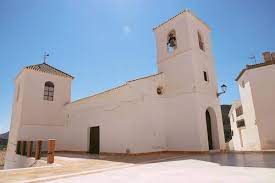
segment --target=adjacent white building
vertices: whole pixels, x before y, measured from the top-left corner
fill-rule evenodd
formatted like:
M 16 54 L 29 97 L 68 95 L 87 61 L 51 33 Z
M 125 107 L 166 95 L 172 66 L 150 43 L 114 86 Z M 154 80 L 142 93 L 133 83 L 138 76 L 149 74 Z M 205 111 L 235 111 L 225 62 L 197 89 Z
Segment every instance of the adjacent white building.
M 244 118 L 242 105 L 240 101 L 234 101 L 230 110 L 229 113 L 230 122 L 232 139 L 230 143 L 230 150 L 234 150 L 239 151 L 243 150 L 244 146 L 243 138 L 244 138 L 246 130 L 246 126 Z
M 189 11 L 183 12 L 153 29 L 156 36 L 158 73 L 150 76 L 129 81 L 123 85 L 95 95 L 71 102 L 71 84 L 73 77 L 45 63 L 29 66 L 23 69 L 15 80 L 16 90 L 14 99 L 10 138 L 5 168 L 19 167 L 20 156 L 15 154 L 17 140 L 30 140 L 54 138 L 57 142 L 57 151 L 71 151 L 97 153 L 123 153 L 134 154 L 164 151 L 199 151 L 220 150 L 225 148 L 223 128 L 219 99 L 217 95 L 217 84 L 211 46 L 210 29 L 207 25 Z
M 241 102 L 237 102 L 233 104 L 232 108 L 229 115 L 231 122 L 231 126 L 233 133 L 234 150 L 258 150 L 275 149 L 275 135 L 274 131 L 275 127 L 275 96 L 274 98 L 275 90 L 275 53 L 265 52 L 264 54 L 263 52 L 264 62 L 262 63 L 251 65 L 247 65 L 245 69 L 243 69 L 239 75 L 236 80 L 238 82 L 240 94 Z M 236 117 L 236 112 L 240 114 L 240 109 L 242 114 Z

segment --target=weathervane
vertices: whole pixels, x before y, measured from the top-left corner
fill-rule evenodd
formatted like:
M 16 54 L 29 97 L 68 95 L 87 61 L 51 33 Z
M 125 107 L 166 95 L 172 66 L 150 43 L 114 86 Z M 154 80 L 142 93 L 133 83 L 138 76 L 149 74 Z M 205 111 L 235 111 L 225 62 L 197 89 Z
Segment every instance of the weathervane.
M 255 64 L 257 64 L 257 61 L 255 56 L 253 55 L 254 56 L 250 56 L 249 59 L 254 60 Z
M 48 56 L 49 58 L 49 54 L 45 52 L 44 53 L 43 63 L 46 63 L 47 59 Z

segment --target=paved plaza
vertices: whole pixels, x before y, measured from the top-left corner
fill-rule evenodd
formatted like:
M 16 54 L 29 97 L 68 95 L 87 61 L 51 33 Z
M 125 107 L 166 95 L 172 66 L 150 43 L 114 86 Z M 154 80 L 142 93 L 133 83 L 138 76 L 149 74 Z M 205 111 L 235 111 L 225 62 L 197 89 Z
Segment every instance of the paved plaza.
M 275 182 L 275 153 L 258 153 L 236 154 L 229 153 L 231 154 L 211 154 L 188 156 L 168 161 L 153 163 L 138 165 L 126 168 L 92 174 L 73 177 L 51 181 L 51 183 L 64 183 L 75 182 L 73 183 L 82 182 L 96 182 L 105 183 L 109 182 L 128 183 L 150 183 L 154 182 L 163 183 L 171 182 L 175 183 L 190 182 L 207 182 L 211 183 L 216 182 L 229 182 L 227 183 L 248 182 L 262 183 L 269 182 Z
M 0 171 L 1 182 L 50 182 L 55 183 L 60 182 L 98 182 L 102 183 L 109 182 L 127 183 L 132 182 L 142 182 L 146 183 L 156 182 L 160 183 L 165 182 L 225 182 L 235 183 L 240 182 L 275 182 L 275 152 L 259 152 L 255 153 L 221 153 L 199 154 L 165 153 L 136 156 L 112 156 L 108 155 L 102 156 L 94 156 L 87 154 L 57 154 L 55 166 L 5 171 Z
M 72 182 L 76 183 L 79 182 L 97 182 L 106 183 L 104 182 L 133 183 L 137 182 L 149 183 L 156 182 L 160 183 L 173 182 L 173 183 L 180 182 L 231 182 L 275 182 L 275 153 L 258 153 L 236 154 L 229 153 L 231 154 L 211 154 L 187 156 L 168 161 L 138 165 L 126 168 L 92 174 L 73 177 L 51 181 L 52 183 L 63 182 L 67 183 Z
M 55 160 L 55 164 L 50 166 L 27 168 L 10 170 L 6 170 L 0 171 L 0 183 L 13 182 L 39 182 L 43 180 L 66 176 L 71 175 L 92 173 L 118 168 L 133 166 L 137 164 L 144 163 L 153 162 L 165 159 L 169 159 L 177 157 L 182 156 L 182 154 L 174 153 L 162 153 L 146 155 L 134 156 L 103 155 L 99 156 L 95 155 L 91 155 L 86 153 L 77 154 L 73 153 L 56 153 Z

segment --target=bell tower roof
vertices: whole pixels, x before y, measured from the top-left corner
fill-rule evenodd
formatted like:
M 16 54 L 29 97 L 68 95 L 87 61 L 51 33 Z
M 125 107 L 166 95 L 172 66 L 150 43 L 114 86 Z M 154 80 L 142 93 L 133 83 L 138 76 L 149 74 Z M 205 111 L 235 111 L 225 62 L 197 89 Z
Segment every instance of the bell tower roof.
M 41 64 L 31 65 L 24 68 L 25 69 L 29 70 L 33 70 L 46 73 L 55 75 L 69 78 L 74 79 L 74 77 L 58 69 L 54 68 L 54 67 L 47 64 L 47 63 L 43 63 Z
M 204 25 L 210 30 L 212 29 L 203 21 L 194 14 L 191 10 L 187 9 L 186 9 L 182 11 L 178 14 L 164 22 L 157 26 L 153 28 L 154 31 L 163 25 L 179 16 L 186 13 L 189 14 L 199 21 Z

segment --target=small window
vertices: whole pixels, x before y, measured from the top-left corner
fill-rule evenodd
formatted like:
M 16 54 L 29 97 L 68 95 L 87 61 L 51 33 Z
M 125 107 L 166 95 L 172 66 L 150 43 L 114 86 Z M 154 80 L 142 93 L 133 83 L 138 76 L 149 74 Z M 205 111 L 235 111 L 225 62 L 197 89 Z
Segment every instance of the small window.
M 206 81 L 207 83 L 208 79 L 208 75 L 206 71 L 203 72 L 204 77 L 204 81 Z
M 199 33 L 201 32 L 198 32 L 198 36 L 199 48 L 203 51 L 205 51 L 205 48 L 203 39 L 201 34 Z
M 244 119 L 237 121 L 237 128 L 245 127 L 245 123 Z
M 236 117 L 238 117 L 242 115 L 243 114 L 243 110 L 242 106 L 238 106 L 240 107 L 236 108 Z
M 44 100 L 53 101 L 54 97 L 54 84 L 51 82 L 49 81 L 45 83 L 44 90 Z
M 167 43 L 167 49 L 169 53 L 171 53 L 177 48 L 177 44 L 176 33 L 174 30 L 172 31 L 168 34 Z
M 241 84 L 242 88 L 246 87 L 245 86 L 245 81 L 242 81 Z

